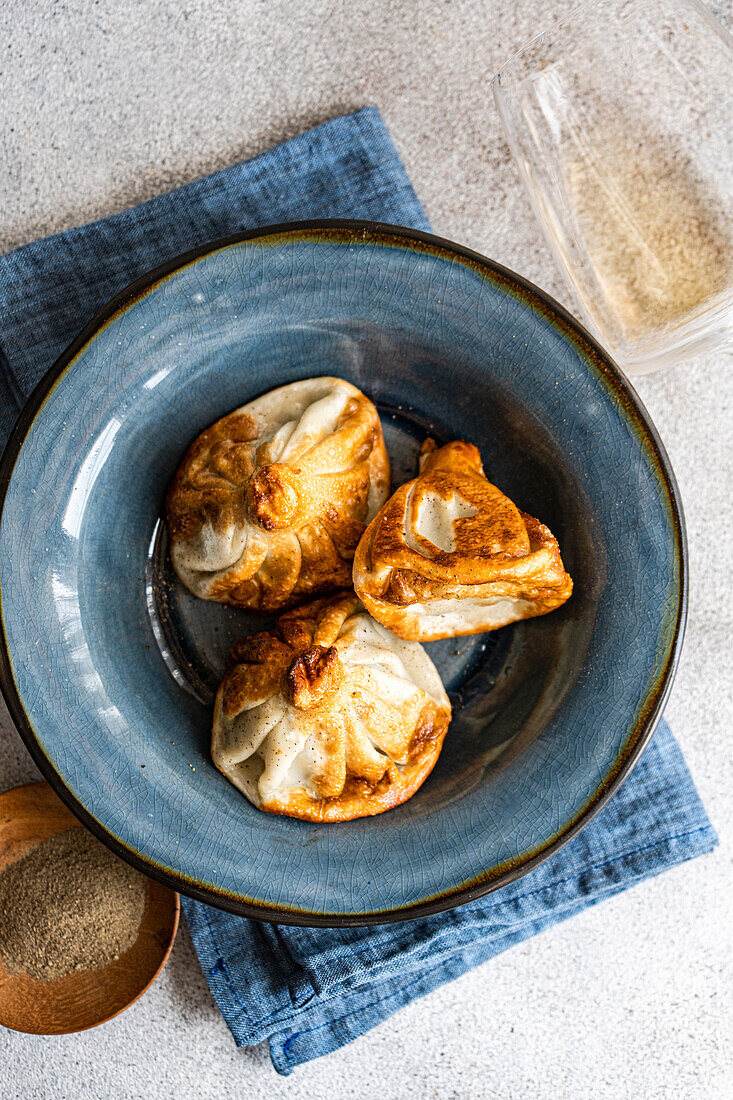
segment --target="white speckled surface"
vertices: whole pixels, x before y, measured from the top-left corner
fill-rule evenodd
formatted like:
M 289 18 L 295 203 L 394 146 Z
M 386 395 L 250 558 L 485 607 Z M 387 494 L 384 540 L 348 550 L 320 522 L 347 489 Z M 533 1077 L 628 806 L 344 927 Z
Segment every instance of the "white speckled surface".
M 731 542 L 733 395 L 730 358 L 719 354 L 637 382 L 670 454 L 686 506 L 691 562 L 691 605 L 685 652 L 667 712 L 722 842 L 716 853 L 670 872 L 529 941 L 413 1005 L 347 1048 L 281 1079 L 273 1072 L 265 1048 L 237 1052 L 205 984 L 184 928 L 161 980 L 131 1011 L 92 1033 L 40 1040 L 0 1031 L 0 1097 L 106 1100 L 195 1096 L 199 1100 L 260 1094 L 277 1097 L 496 1097 L 526 1099 L 722 1097 L 733 1076 L 733 974 L 731 849 L 733 768 L 729 737 L 732 722 L 731 615 L 725 568 Z M 566 7 L 557 0 L 385 0 L 183 0 L 75 0 L 8 0 L 0 9 L 0 195 L 0 249 L 107 214 L 259 150 L 326 118 L 372 101 L 381 109 L 436 232 L 469 245 L 516 269 L 568 302 L 517 181 L 491 101 L 489 79 L 508 53 Z M 37 774 L 3 710 L 0 716 L 0 790 L 32 778 Z M 730 27 L 733 22 L 730 0 L 711 5 Z

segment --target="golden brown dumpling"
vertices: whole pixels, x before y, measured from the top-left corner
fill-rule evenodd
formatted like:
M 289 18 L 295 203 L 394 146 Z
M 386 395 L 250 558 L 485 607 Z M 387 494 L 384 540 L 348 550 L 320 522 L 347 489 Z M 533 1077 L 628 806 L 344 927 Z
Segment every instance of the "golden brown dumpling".
M 402 638 L 424 641 L 478 633 L 552 611 L 571 597 L 572 581 L 564 568 L 556 538 L 540 521 L 516 508 L 512 501 L 486 479 L 477 447 L 457 440 L 437 449 L 431 439 L 422 446 L 420 476 L 400 487 L 369 526 L 360 542 L 354 561 L 354 589 L 372 616 Z
M 217 421 L 192 443 L 176 473 L 167 495 L 167 517 L 172 563 L 180 579 L 196 596 L 261 611 L 279 610 L 310 596 L 351 585 L 351 562 L 361 534 L 389 495 L 390 468 L 376 407 L 356 387 L 338 378 L 322 377 L 296 382 L 271 391 Z
M 358 599 L 350 593 L 313 601 L 280 617 L 275 630 L 259 633 L 235 645 L 215 702 L 211 751 L 215 766 L 262 811 L 314 821 L 335 822 L 381 813 L 407 800 L 425 780 L 438 758 L 451 715 L 449 700 L 433 663 L 420 644 L 400 640 L 366 614 Z

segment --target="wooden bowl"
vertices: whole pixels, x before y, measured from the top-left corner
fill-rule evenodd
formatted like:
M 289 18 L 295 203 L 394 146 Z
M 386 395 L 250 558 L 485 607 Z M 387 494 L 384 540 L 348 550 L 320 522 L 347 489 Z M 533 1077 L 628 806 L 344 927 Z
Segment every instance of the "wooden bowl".
M 178 894 L 151 880 L 147 880 L 146 905 L 137 940 L 131 948 L 110 964 L 92 971 L 78 972 L 50 981 L 37 980 L 25 973 L 9 975 L 0 957 L 0 1024 L 17 1031 L 46 1035 L 71 1033 L 97 1026 L 124 1011 L 146 991 L 162 970 L 170 954 L 178 926 L 180 907 Z M 53 792 L 48 783 L 34 783 L 0 793 L 0 871 L 27 854 L 42 841 L 62 831 L 83 827 Z

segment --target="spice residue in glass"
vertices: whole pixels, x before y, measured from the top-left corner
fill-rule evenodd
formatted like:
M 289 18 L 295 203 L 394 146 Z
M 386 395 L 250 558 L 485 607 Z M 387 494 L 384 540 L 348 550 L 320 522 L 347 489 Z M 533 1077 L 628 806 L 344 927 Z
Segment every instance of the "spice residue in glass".
M 598 285 L 626 339 L 636 340 L 658 330 L 676 326 L 706 308 L 710 301 L 725 291 L 733 276 L 733 245 L 726 213 L 685 158 L 647 135 L 635 138 L 630 128 L 624 136 L 610 125 L 576 140 L 577 156 L 570 155 L 565 168 L 570 203 L 575 212 L 577 235 L 584 241 Z M 592 313 L 592 302 L 585 303 Z

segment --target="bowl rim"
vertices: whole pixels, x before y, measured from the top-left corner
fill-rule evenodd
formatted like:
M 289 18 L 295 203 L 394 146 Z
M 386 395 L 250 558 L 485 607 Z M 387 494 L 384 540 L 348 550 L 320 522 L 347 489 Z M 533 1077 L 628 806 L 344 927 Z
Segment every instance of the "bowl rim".
M 271 238 L 294 241 L 312 239 L 342 243 L 390 245 L 456 261 L 515 291 L 563 331 L 563 336 L 578 346 L 584 359 L 593 363 L 633 428 L 644 437 L 669 498 L 680 577 L 674 632 L 655 684 L 640 705 L 637 723 L 611 768 L 589 800 L 546 843 L 516 860 L 482 871 L 465 882 L 401 907 L 352 913 L 320 912 L 279 906 L 205 886 L 142 855 L 106 829 L 71 792 L 38 741 L 15 684 L 2 609 L 2 588 L 0 584 L 0 687 L 14 724 L 37 766 L 54 791 L 87 828 L 119 856 L 145 874 L 177 892 L 241 916 L 293 925 L 320 927 L 362 926 L 410 920 L 449 910 L 513 882 L 540 865 L 576 836 L 599 812 L 627 779 L 653 734 L 671 690 L 682 647 L 687 614 L 689 577 L 687 538 L 679 489 L 668 456 L 649 414 L 625 375 L 585 327 L 548 293 L 515 272 L 469 248 L 433 234 L 393 224 L 357 219 L 314 219 L 268 225 L 205 242 L 156 266 L 125 287 L 94 315 L 36 385 L 16 422 L 0 459 L 0 525 L 15 464 L 40 408 L 80 352 L 105 326 L 169 276 L 209 254 L 234 245 Z

